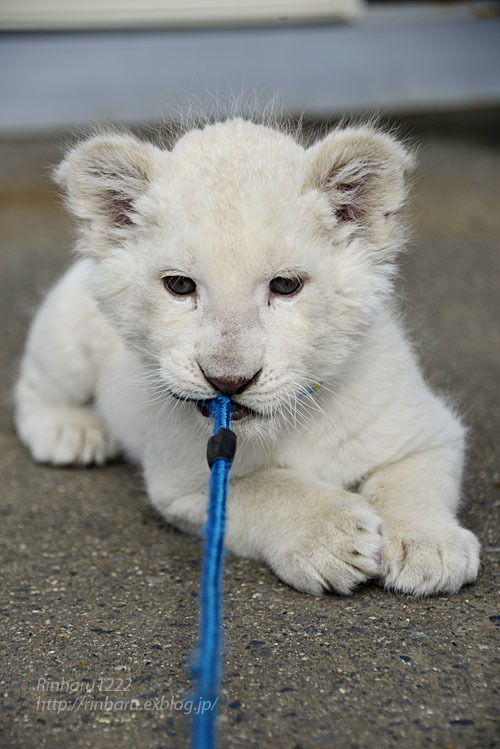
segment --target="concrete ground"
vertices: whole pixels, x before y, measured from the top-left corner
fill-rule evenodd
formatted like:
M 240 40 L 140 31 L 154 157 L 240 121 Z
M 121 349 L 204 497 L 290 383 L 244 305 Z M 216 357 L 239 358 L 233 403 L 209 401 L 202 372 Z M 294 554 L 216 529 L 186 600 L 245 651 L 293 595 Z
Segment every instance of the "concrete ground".
M 310 598 L 282 585 L 266 567 L 228 555 L 225 573 L 225 648 L 220 729 L 220 747 L 435 747 L 500 747 L 497 640 L 500 612 L 498 603 L 500 544 L 497 519 L 500 496 L 498 448 L 500 353 L 500 112 L 481 115 L 410 119 L 405 128 L 421 140 L 421 164 L 413 188 L 413 250 L 402 262 L 401 304 L 416 339 L 429 381 L 453 394 L 471 428 L 462 520 L 481 538 L 483 566 L 478 582 L 456 595 L 417 600 L 368 585 L 350 597 Z M 186 665 L 197 634 L 200 542 L 168 527 L 148 504 L 137 470 L 121 463 L 90 470 L 64 470 L 34 465 L 14 434 L 9 394 L 31 315 L 43 293 L 71 260 L 72 223 L 58 203 L 46 171 L 60 156 L 61 139 L 0 143 L 1 183 L 0 306 L 3 324 L 0 353 L 3 400 L 0 411 L 2 601 L 0 606 L 2 747 L 155 747 L 187 747 L 190 729 L 186 699 L 191 687 Z M 124 702 L 134 697 L 136 709 Z

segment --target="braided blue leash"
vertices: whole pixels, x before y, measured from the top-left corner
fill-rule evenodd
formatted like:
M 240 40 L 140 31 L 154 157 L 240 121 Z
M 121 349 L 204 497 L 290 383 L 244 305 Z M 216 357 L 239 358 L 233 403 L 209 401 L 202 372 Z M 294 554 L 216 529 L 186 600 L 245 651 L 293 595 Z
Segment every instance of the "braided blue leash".
M 230 429 L 232 408 L 231 400 L 224 395 L 202 403 L 209 408 L 214 421 L 214 430 L 207 447 L 207 457 L 211 471 L 208 516 L 205 532 L 205 549 L 201 585 L 201 603 L 198 659 L 192 671 L 196 679 L 193 749 L 213 749 L 216 745 L 216 733 L 217 711 L 219 697 L 222 600 L 223 548 L 226 518 L 226 507 L 229 473 L 236 449 L 236 437 Z M 318 383 L 302 392 L 302 397 L 313 393 L 322 386 Z
M 198 749 L 214 749 L 216 740 L 216 728 L 220 671 L 220 651 L 221 637 L 223 550 L 226 516 L 226 507 L 229 473 L 236 447 L 236 437 L 230 430 L 232 408 L 230 400 L 223 395 L 214 399 L 210 404 L 211 413 L 214 419 L 214 433 L 207 446 L 207 458 L 211 469 L 208 519 L 205 529 L 205 548 L 201 586 L 201 603 L 199 645 L 199 658 L 192 672 L 196 679 L 193 748 Z

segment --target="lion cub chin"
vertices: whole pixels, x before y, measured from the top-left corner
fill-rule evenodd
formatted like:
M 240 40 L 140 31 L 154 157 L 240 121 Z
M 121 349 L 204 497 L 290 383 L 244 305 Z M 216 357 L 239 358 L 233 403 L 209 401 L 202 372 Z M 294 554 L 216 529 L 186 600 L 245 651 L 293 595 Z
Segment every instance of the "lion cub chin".
M 232 472 L 226 543 L 230 551 L 267 563 L 282 580 L 301 591 L 349 593 L 358 585 L 374 577 L 389 589 L 419 595 L 456 591 L 476 578 L 479 561 L 478 539 L 457 522 L 465 431 L 449 407 L 428 389 L 390 304 L 396 257 L 404 242 L 399 212 L 405 200 L 405 177 L 414 160 L 402 143 L 370 126 L 337 129 L 309 147 L 281 130 L 236 118 L 188 131 L 167 151 L 123 133 L 91 137 L 70 151 L 55 173 L 80 228 L 79 259 L 47 296 L 32 325 L 16 389 L 17 432 L 36 460 L 57 465 L 103 463 L 119 451 L 142 464 L 151 502 L 170 522 L 188 531 L 200 533 L 205 521 L 205 445 L 211 426 L 202 402 L 224 392 L 231 397 L 240 446 Z

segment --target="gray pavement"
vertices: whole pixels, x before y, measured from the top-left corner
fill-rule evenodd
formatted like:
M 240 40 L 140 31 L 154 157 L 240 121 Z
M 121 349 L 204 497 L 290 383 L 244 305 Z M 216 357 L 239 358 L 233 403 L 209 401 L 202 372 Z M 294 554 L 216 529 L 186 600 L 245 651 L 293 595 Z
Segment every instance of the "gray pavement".
M 417 600 L 368 585 L 349 597 L 310 598 L 282 585 L 269 570 L 253 562 L 227 556 L 225 576 L 225 648 L 220 729 L 220 747 L 378 747 L 499 747 L 498 655 L 500 544 L 497 519 L 500 500 L 498 449 L 500 350 L 500 112 L 484 116 L 420 118 L 408 122 L 406 129 L 421 139 L 421 163 L 413 187 L 411 252 L 402 259 L 401 305 L 432 384 L 451 393 L 471 428 L 462 519 L 483 541 L 483 565 L 478 582 L 456 595 Z M 2 473 L 0 543 L 2 558 L 0 647 L 1 747 L 187 747 L 190 725 L 183 701 L 191 688 L 186 664 L 197 633 L 200 542 L 167 526 L 148 504 L 138 470 L 119 462 L 101 469 L 71 470 L 35 466 L 14 435 L 9 395 L 30 317 L 45 290 L 71 260 L 72 227 L 47 176 L 47 167 L 58 160 L 65 136 L 48 141 L 0 142 L 0 193 L 1 229 L 0 272 L 1 350 L 0 464 Z M 131 710 L 125 701 L 135 698 L 145 710 Z

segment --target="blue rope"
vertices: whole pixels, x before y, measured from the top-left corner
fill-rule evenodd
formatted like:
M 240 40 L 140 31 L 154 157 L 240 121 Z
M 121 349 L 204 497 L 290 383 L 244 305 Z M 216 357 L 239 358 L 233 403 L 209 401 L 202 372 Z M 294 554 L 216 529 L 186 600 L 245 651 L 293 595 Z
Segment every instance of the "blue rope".
M 198 659 L 192 671 L 196 679 L 196 686 L 194 698 L 194 726 L 193 749 L 213 749 L 216 745 L 216 727 L 219 697 L 222 603 L 223 548 L 226 519 L 226 508 L 229 474 L 235 449 L 235 435 L 229 432 L 234 441 L 231 446 L 231 439 L 228 452 L 227 434 L 222 432 L 220 441 L 215 448 L 212 456 L 208 513 L 208 519 L 205 528 L 205 549 L 201 585 L 201 602 Z M 211 400 L 195 401 L 209 407 L 214 421 L 213 435 L 218 435 L 220 430 L 230 430 L 232 407 L 231 400 L 223 395 Z M 319 383 L 302 391 L 300 398 L 313 393 L 321 387 Z M 172 393 L 173 397 L 189 401 L 176 395 Z
M 219 458 L 214 461 L 211 468 L 208 520 L 205 529 L 205 550 L 201 586 L 201 603 L 199 645 L 199 659 L 192 672 L 196 678 L 196 686 L 194 708 L 194 749 L 213 749 L 216 744 L 216 727 L 220 677 L 221 673 L 220 662 L 222 598 L 223 548 L 226 518 L 226 503 L 229 474 L 231 463 L 227 459 Z M 221 396 L 214 399 L 210 405 L 212 415 L 214 419 L 214 436 L 221 428 L 229 429 L 231 422 L 231 403 L 227 397 Z

